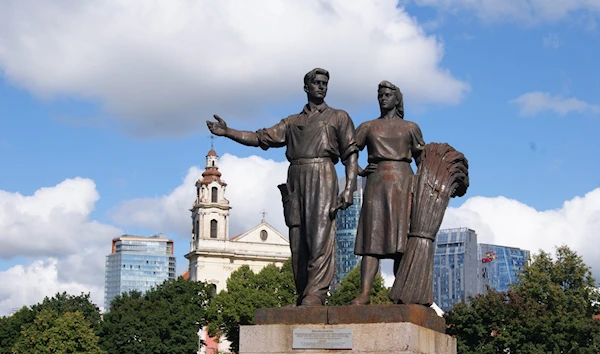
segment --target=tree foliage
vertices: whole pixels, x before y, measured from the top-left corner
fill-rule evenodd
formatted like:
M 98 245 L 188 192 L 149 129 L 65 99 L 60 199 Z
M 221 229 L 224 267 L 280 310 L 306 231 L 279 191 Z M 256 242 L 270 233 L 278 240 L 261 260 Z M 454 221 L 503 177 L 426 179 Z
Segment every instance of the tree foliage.
M 360 271 L 360 265 L 351 270 L 341 281 L 339 288 L 332 293 L 328 300 L 328 305 L 333 305 L 338 306 L 347 305 L 360 294 L 360 282 L 361 278 Z M 390 304 L 392 303 L 388 296 L 389 289 L 385 287 L 383 277 L 379 274 L 377 274 L 373 282 L 370 294 L 371 298 L 371 304 Z
M 35 312 L 39 312 L 43 309 L 51 309 L 55 311 L 59 314 L 63 314 L 69 312 L 80 312 L 91 325 L 95 332 L 100 331 L 101 319 L 100 310 L 91 300 L 89 293 L 75 296 L 64 292 L 62 293 L 57 293 L 54 297 L 50 298 L 46 297 L 41 303 L 32 306 L 32 310 Z
M 196 351 L 198 342 L 198 330 L 206 324 L 206 316 L 205 309 L 212 296 L 212 289 L 207 283 L 189 281 L 180 277 L 174 281 L 168 281 L 154 289 L 149 290 L 143 295 L 139 292 L 135 291 L 115 297 L 111 303 L 110 311 L 104 315 L 104 323 L 101 334 L 101 346 L 110 354 L 126 353 L 135 354 L 152 354 L 156 353 L 171 354 L 188 354 Z
M 23 307 L 11 316 L 0 318 L 0 354 L 8 354 L 12 353 L 12 348 L 20 336 L 21 328 L 23 325 L 33 323 L 36 315 L 34 311 L 27 307 Z
M 265 308 L 282 307 L 294 303 L 297 298 L 290 259 L 279 268 L 273 264 L 264 267 L 257 275 L 246 264 L 232 273 L 227 281 L 227 291 L 222 291 L 215 296 L 208 309 L 208 317 L 210 321 L 208 331 L 211 336 L 224 334 L 228 340 L 232 342 L 230 349 L 236 353 L 239 349 L 239 326 L 254 324 L 254 311 L 259 308 Z
M 91 324 L 80 311 L 72 312 L 67 312 L 60 314 L 55 310 L 48 308 L 43 308 L 37 314 L 33 322 L 22 326 L 21 334 L 12 349 L 12 354 L 28 354 L 32 353 L 43 354 L 51 354 L 55 353 L 68 354 L 72 353 L 83 354 L 105 354 L 98 345 L 98 338 L 91 326 Z
M 532 262 L 524 268 L 518 282 L 512 285 L 508 292 L 498 292 L 488 289 L 486 294 L 470 297 L 468 302 L 459 303 L 445 315 L 449 326 L 448 333 L 457 336 L 459 353 L 493 353 L 600 353 L 600 322 L 591 317 L 599 312 L 598 305 L 599 297 L 589 267 L 584 264 L 582 258 L 566 246 L 561 246 L 556 248 L 556 260 L 543 251 L 533 257 Z
M 52 310 L 59 316 L 68 313 L 80 312 L 91 325 L 95 333 L 98 334 L 100 329 L 101 319 L 99 308 L 90 301 L 90 294 L 71 295 L 64 292 L 56 294 L 53 298 L 46 297 L 42 302 L 29 307 L 23 307 L 11 316 L 0 318 L 0 354 L 7 354 L 11 353 L 11 349 L 20 337 L 23 326 L 32 324 L 39 313 L 44 310 Z

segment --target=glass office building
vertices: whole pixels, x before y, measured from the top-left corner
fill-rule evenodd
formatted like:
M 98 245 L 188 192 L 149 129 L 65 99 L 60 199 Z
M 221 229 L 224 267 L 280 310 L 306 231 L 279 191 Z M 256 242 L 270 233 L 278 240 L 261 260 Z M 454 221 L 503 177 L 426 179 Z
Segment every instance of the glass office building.
M 174 280 L 176 272 L 176 259 L 173 252 L 174 244 L 172 240 L 165 238 L 163 234 L 159 234 L 149 237 L 145 237 L 129 235 L 124 235 L 112 240 L 112 253 L 106 257 L 105 280 L 105 309 L 109 309 L 110 303 L 115 296 L 134 290 L 144 292 L 162 283 L 166 280 Z
M 479 289 L 478 282 L 479 261 L 477 251 L 477 235 L 474 230 L 467 228 L 456 228 L 454 229 L 444 229 L 439 231 L 435 241 L 434 268 L 434 302 L 444 311 L 448 311 L 454 304 L 466 299 L 468 295 L 476 295 Z
M 359 264 L 361 257 L 354 254 L 355 239 L 363 200 L 363 194 L 366 178 L 358 178 L 356 191 L 353 194 L 353 204 L 345 210 L 339 210 L 337 214 L 336 221 L 335 247 L 334 264 L 334 276 L 330 288 L 332 291 L 338 288 L 342 279 L 353 269 Z M 345 182 L 345 178 L 341 178 L 339 182 L 340 190 L 344 189 Z
M 510 284 L 517 281 L 519 273 L 528 262 L 530 257 L 530 251 L 517 248 L 494 245 L 490 244 L 478 244 L 478 257 L 480 261 L 481 273 L 479 288 L 479 293 L 485 293 L 487 284 L 492 289 L 498 291 L 506 291 L 510 289 Z

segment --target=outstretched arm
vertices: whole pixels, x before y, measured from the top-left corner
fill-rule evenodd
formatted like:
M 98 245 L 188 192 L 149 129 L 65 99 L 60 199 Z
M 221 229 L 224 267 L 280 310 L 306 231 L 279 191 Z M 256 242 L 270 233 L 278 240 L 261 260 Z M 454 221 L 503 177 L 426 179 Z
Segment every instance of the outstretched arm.
M 219 136 L 224 136 L 241 144 L 248 146 L 258 147 L 259 145 L 258 137 L 256 132 L 246 131 L 241 131 L 228 127 L 225 121 L 217 115 L 215 113 L 214 117 L 216 120 L 216 122 L 212 121 L 206 121 L 207 125 L 212 134 Z

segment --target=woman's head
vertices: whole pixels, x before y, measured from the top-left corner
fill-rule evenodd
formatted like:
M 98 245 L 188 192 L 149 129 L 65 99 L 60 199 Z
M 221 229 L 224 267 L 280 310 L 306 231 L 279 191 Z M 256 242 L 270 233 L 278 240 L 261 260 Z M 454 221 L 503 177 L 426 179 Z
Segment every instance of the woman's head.
M 403 100 L 403 96 L 399 88 L 390 82 L 383 80 L 378 86 L 378 99 L 380 107 L 381 113 L 383 115 L 391 110 L 395 109 L 398 115 L 402 118 L 404 117 Z

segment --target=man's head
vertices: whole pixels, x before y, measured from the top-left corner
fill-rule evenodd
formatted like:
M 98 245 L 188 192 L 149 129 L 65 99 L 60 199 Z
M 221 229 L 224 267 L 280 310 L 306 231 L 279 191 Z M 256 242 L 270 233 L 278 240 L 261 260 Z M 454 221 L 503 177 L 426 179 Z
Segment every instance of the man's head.
M 309 100 L 313 99 L 322 100 L 325 98 L 327 91 L 329 77 L 329 73 L 326 69 L 316 68 L 308 72 L 304 77 L 304 89 L 308 96 Z

